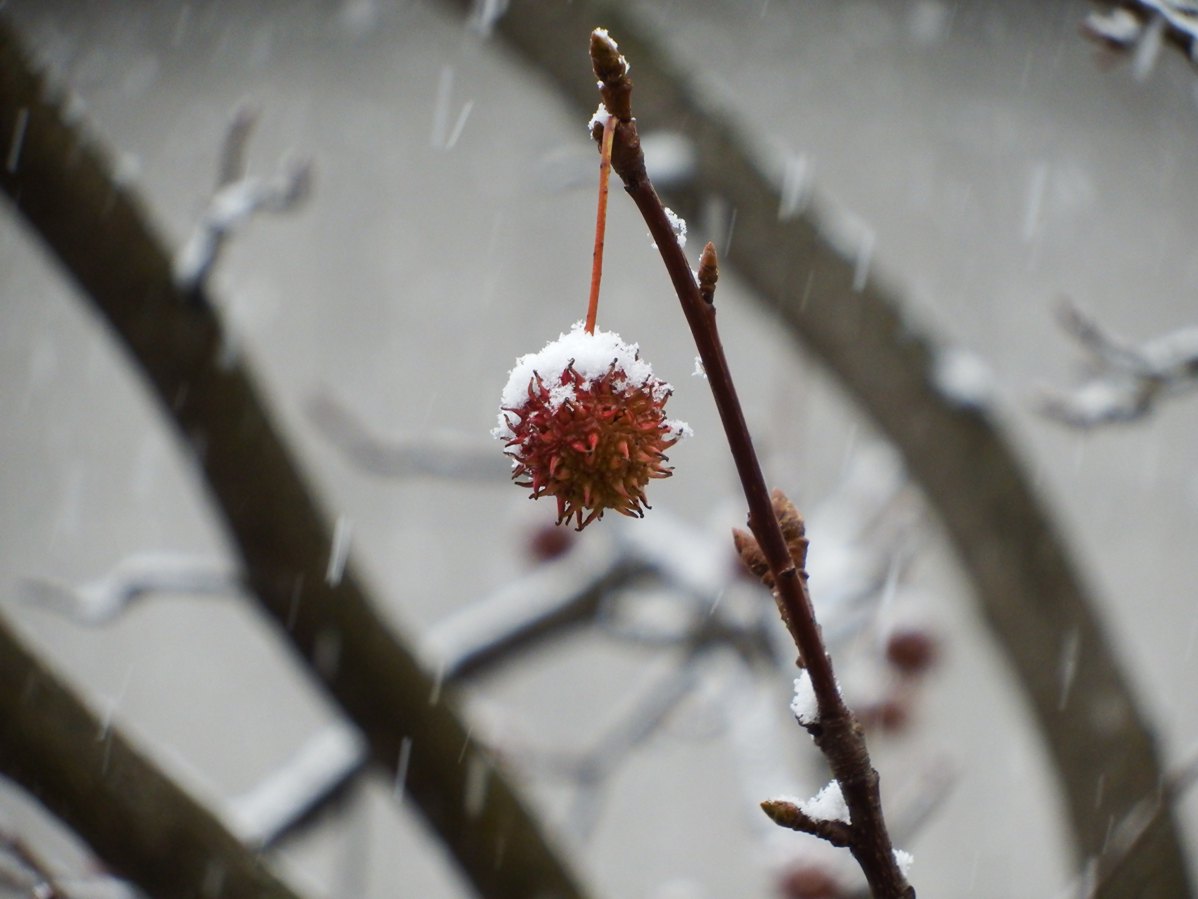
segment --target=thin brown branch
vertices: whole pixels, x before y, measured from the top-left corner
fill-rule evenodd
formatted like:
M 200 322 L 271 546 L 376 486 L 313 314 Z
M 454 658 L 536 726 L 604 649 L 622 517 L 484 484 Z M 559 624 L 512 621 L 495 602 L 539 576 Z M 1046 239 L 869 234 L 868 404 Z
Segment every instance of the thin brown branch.
M 34 70 L 7 19 L 0 14 L 0 133 L 6 141 L 20 129 L 20 143 L 0 171 L 0 188 L 108 325 L 141 373 L 204 479 L 240 559 L 247 589 L 304 666 L 365 734 L 374 763 L 403 776 L 404 790 L 481 896 L 514 899 L 540 894 L 572 899 L 585 893 L 504 775 L 470 738 L 448 695 L 430 704 L 436 686 L 390 623 L 382 618 L 350 564 L 342 579 L 325 580 L 334 541 L 330 526 L 243 363 L 222 358 L 223 327 L 200 284 L 198 298 L 172 279 L 171 257 L 133 193 L 114 179 L 104 154 L 64 116 L 50 88 Z M 480 806 L 470 787 L 481 775 L 487 786 Z
M 822 361 L 901 452 L 914 482 L 922 487 L 973 584 L 980 611 L 1010 663 L 1036 720 L 1061 786 L 1077 861 L 1103 852 L 1109 820 L 1120 820 L 1163 779 L 1154 736 L 1077 570 L 1022 461 L 985 408 L 963 408 L 935 387 L 936 346 L 875 266 L 864 285 L 856 277 L 856 264 L 826 238 L 822 205 L 815 196 L 797 213 L 781 222 L 782 187 L 761 164 L 748 133 L 687 79 L 683 69 L 641 21 L 609 3 L 585 0 L 560 5 L 513 0 L 495 31 L 554 82 L 582 113 L 594 108 L 593 87 L 578 78 L 574 56 L 558 52 L 600 20 L 619 31 L 624 49 L 635 56 L 639 115 L 658 127 L 691 135 L 699 181 L 671 189 L 671 207 L 689 215 L 717 200 L 737 209 L 735 247 L 722 261 L 738 273 L 744 286 L 796 341 Z M 1191 896 L 1187 866 L 1172 807 L 1157 817 L 1137 851 L 1100 896 Z M 1061 708 L 1057 660 L 1072 646 L 1077 660 L 1069 702 Z M 1105 784 L 1096 804 L 1095 783 Z
M 221 823 L 135 748 L 115 728 L 97 718 L 65 684 L 25 647 L 11 627 L 0 617 L 0 772 L 17 782 L 80 835 L 109 866 L 153 896 L 168 899 L 212 895 L 215 888 L 226 899 L 297 899 L 297 894 L 272 875 L 257 853 L 244 848 Z
M 873 769 L 862 731 L 841 697 L 801 570 L 792 553 L 762 473 L 717 329 L 714 293 L 718 270 L 714 248 L 709 242 L 702 253 L 702 289 L 675 234 L 674 227 L 646 172 L 635 119 L 631 116 L 631 82 L 626 61 L 605 31 L 597 30 L 591 36 L 591 57 L 604 104 L 618 121 L 611 157 L 613 166 L 649 228 L 678 297 L 708 379 L 749 508 L 748 523 L 768 565 L 779 610 L 813 684 L 820 711 L 820 726 L 815 738 L 840 785 L 853 822 L 845 826 L 842 844 L 850 848 L 877 899 L 913 899 L 915 893 L 898 867 L 882 813 L 877 772 Z

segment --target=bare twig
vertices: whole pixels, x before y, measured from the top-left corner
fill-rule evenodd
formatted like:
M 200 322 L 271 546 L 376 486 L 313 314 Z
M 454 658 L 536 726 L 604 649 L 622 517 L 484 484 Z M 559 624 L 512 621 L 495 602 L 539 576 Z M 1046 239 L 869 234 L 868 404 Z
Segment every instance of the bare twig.
M 801 555 L 804 546 L 801 521 L 776 514 L 778 502 L 771 502 L 716 328 L 714 293 L 718 275 L 714 245 L 705 245 L 696 281 L 669 216 L 648 178 L 631 109 L 629 66 L 605 31 L 596 29 L 591 38 L 591 56 L 604 106 L 616 122 L 612 164 L 642 215 L 659 250 L 690 327 L 721 418 L 749 508 L 749 526 L 764 557 L 782 617 L 797 646 L 819 702 L 820 723 L 815 742 L 827 758 L 847 804 L 853 823 L 846 825 L 843 844 L 851 850 L 878 899 L 912 899 L 915 893 L 898 868 L 882 814 L 877 773 L 872 767 L 862 732 L 843 700 L 808 596 Z
M 106 321 L 146 379 L 185 447 L 197 439 L 205 449 L 194 456 L 239 556 L 246 587 L 310 673 L 364 733 L 373 762 L 404 777 L 405 792 L 480 894 L 499 899 L 520 899 L 538 892 L 573 899 L 585 893 L 504 775 L 470 738 L 447 692 L 438 703 L 429 703 L 435 685 L 390 623 L 382 619 L 350 563 L 343 578 L 325 580 L 334 545 L 333 532 L 259 394 L 254 378 L 240 361 L 223 358 L 224 328 L 199 284 L 189 295 L 173 277 L 171 258 L 129 189 L 114 181 L 104 155 L 78 126 L 68 123 L 46 82 L 36 74 L 6 17 L 0 13 L 0 135 L 10 135 L 21 122 L 23 149 L 15 165 L 0 167 L 0 187 Z M 487 788 L 479 795 L 468 792 L 481 775 Z

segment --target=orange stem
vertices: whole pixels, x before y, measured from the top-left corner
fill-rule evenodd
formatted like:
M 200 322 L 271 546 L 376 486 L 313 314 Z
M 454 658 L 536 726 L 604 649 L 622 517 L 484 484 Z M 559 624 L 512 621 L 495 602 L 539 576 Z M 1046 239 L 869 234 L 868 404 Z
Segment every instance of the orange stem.
M 585 329 L 587 333 L 594 333 L 602 272 L 602 267 L 611 162 L 611 152 L 617 118 L 613 115 L 606 120 L 602 138 L 598 200 L 590 293 Z

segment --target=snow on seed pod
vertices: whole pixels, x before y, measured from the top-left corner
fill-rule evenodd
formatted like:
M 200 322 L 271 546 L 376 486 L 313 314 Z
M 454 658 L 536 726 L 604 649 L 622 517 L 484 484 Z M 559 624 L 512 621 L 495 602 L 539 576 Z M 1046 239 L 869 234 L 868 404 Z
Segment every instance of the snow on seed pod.
M 671 475 L 665 451 L 692 431 L 685 422 L 666 418 L 664 408 L 673 388 L 655 376 L 650 365 L 639 357 L 637 344 L 627 344 L 615 333 L 597 330 L 590 334 L 580 323 L 538 352 L 519 357 L 502 394 L 498 425 L 491 434 L 505 443 L 505 452 L 513 459 L 513 478 L 519 486 L 530 488 L 533 500 L 552 495 L 557 503 L 557 524 L 572 522 L 580 530 L 609 510 L 640 518 L 648 507 L 644 491 L 650 480 Z

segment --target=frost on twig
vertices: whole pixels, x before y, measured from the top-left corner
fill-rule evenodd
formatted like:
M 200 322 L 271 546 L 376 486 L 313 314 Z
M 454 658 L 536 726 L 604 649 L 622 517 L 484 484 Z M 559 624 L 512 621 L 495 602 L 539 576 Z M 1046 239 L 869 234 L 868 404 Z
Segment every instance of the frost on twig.
M 173 266 L 176 285 L 183 291 L 193 294 L 203 287 L 229 236 L 258 212 L 283 213 L 291 210 L 308 197 L 311 189 L 312 167 L 310 160 L 284 160 L 273 178 L 264 178 L 246 174 L 245 151 L 257 119 L 257 111 L 243 105 L 237 109 L 227 132 L 221 154 L 216 188 L 191 235 L 174 257 Z
M 1060 312 L 1061 326 L 1078 341 L 1092 358 L 1093 374 L 1072 390 L 1048 392 L 1041 401 L 1041 410 L 1046 415 L 1073 427 L 1085 428 L 1116 422 L 1127 422 L 1145 417 L 1163 397 L 1193 389 L 1198 383 L 1198 328 L 1178 330 L 1139 344 L 1132 343 L 1111 333 L 1075 304 L 1065 303 Z
M 95 626 L 111 623 L 135 602 L 153 595 L 230 595 L 243 589 L 240 574 L 219 559 L 160 553 L 140 553 L 124 558 L 105 574 L 79 585 L 48 578 L 25 578 L 20 596 L 24 602 L 51 610 L 83 624 Z

